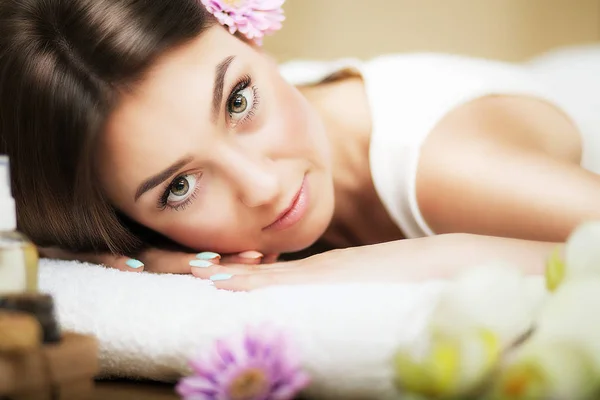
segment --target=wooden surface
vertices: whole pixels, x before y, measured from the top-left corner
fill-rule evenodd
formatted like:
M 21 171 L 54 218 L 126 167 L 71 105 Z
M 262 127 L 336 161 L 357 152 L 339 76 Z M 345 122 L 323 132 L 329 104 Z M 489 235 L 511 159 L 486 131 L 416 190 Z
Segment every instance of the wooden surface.
M 179 398 L 174 391 L 174 385 L 151 382 L 137 382 L 136 381 L 100 381 L 96 382 L 93 400 L 136 400 L 140 399 L 149 400 L 175 400 Z
M 29 399 L 48 399 L 67 400 L 89 398 L 93 391 L 93 378 L 98 372 L 98 363 L 97 359 L 98 347 L 96 339 L 92 336 L 65 332 L 59 342 L 42 345 L 40 341 L 41 331 L 38 331 L 38 345 L 26 351 L 0 354 L 0 398 Z M 10 339 L 5 336 L 4 340 Z

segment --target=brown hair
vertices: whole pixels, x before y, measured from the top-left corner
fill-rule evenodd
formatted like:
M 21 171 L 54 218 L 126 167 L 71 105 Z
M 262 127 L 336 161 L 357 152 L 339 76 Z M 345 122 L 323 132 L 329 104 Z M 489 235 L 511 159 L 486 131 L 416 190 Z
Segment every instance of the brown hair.
M 99 187 L 94 165 L 94 147 L 109 114 L 119 99 L 119 94 L 132 88 L 158 56 L 200 35 L 214 21 L 197 0 L 0 0 L 0 153 L 7 153 L 11 160 L 12 188 L 17 204 L 19 228 L 40 246 L 55 246 L 74 251 L 110 251 L 116 253 L 134 253 L 140 249 L 149 233 L 123 216 L 109 204 Z

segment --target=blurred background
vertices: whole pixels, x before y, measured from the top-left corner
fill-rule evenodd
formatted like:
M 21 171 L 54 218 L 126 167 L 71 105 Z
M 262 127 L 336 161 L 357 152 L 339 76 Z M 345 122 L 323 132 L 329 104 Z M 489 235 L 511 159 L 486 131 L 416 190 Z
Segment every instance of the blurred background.
M 369 58 L 383 53 L 425 51 L 446 52 L 511 61 L 520 61 L 554 48 L 568 45 L 600 42 L 600 0 L 287 0 L 284 6 L 287 18 L 283 30 L 265 40 L 265 48 L 281 61 L 293 59 L 332 59 L 347 57 Z

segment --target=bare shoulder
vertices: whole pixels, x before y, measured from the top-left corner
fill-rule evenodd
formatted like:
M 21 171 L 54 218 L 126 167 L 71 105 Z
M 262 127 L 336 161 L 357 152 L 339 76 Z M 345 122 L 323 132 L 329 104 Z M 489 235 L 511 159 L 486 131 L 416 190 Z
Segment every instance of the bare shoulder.
M 558 241 L 563 239 L 582 218 L 576 210 L 592 210 L 596 207 L 584 203 L 593 191 L 591 182 L 594 178 L 579 172 L 584 170 L 579 167 L 582 150 L 582 141 L 575 125 L 564 112 L 546 101 L 528 97 L 506 96 L 487 96 L 471 102 L 455 109 L 439 122 L 423 143 L 416 176 L 416 193 L 420 212 L 435 233 L 464 232 L 488 235 Z M 559 198 L 555 194 L 555 187 L 578 186 L 567 193 L 584 193 L 584 195 Z M 571 214 L 564 212 L 565 204 L 573 204 Z
M 542 99 L 524 96 L 493 95 L 482 97 L 455 109 L 439 122 L 427 139 L 425 146 L 429 144 L 433 145 L 450 142 L 457 144 L 466 139 L 471 140 L 482 139 L 493 142 L 541 151 L 562 160 L 579 164 L 581 159 L 582 147 L 581 137 L 575 125 L 567 114 L 553 104 Z

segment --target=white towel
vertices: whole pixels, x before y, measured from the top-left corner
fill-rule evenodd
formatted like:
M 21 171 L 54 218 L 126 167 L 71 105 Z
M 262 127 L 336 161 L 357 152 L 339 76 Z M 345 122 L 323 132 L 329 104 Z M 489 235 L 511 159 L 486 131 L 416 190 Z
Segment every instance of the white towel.
M 187 358 L 211 346 L 214 339 L 234 333 L 250 323 L 273 322 L 291 331 L 302 355 L 302 363 L 313 380 L 306 395 L 317 398 L 348 399 L 362 398 L 393 399 L 399 396 L 393 386 L 393 355 L 398 346 L 415 344 L 422 338 L 427 319 L 444 284 L 440 282 L 420 284 L 358 284 L 273 287 L 254 291 L 238 293 L 218 290 L 205 281 L 186 275 L 164 275 L 123 272 L 94 265 L 43 259 L 40 264 L 40 289 L 55 296 L 58 317 L 63 329 L 95 335 L 99 339 L 101 373 L 103 377 L 144 378 L 163 381 L 174 381 L 188 372 Z

